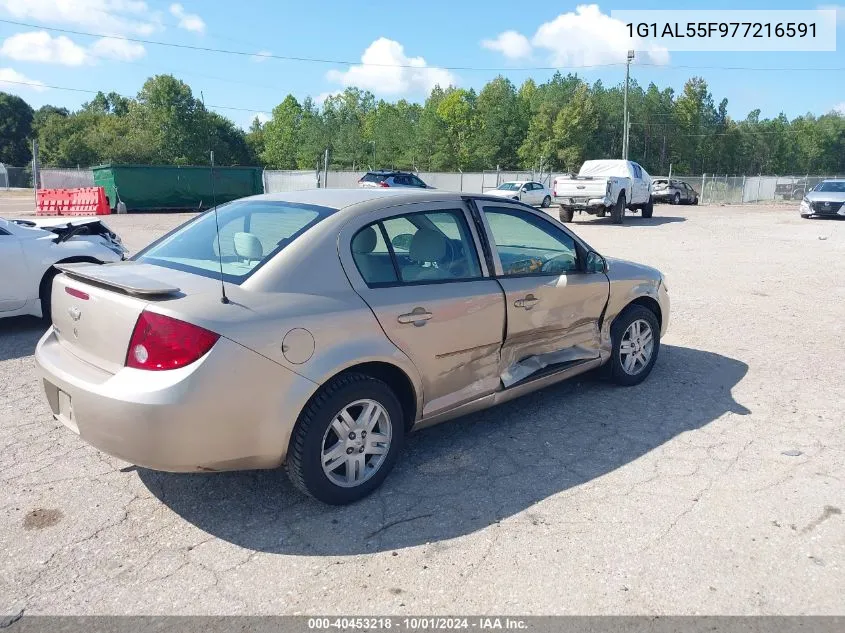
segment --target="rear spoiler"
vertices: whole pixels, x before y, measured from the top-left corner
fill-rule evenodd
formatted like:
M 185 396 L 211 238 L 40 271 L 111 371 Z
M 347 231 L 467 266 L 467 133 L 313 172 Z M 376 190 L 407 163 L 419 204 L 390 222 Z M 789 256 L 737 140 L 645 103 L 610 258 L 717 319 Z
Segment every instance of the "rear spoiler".
M 62 263 L 54 265 L 56 268 L 74 278 L 112 289 L 116 289 L 128 294 L 144 296 L 176 294 L 181 289 L 177 287 L 168 285 L 146 276 L 136 274 L 128 270 L 129 266 L 122 264 L 103 265 L 91 263 Z

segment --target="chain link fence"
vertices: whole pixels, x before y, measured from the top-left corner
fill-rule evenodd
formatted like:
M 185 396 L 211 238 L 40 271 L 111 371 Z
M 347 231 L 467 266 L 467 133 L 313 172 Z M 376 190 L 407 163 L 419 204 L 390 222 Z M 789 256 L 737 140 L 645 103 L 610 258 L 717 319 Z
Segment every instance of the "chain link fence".
M 699 204 L 735 204 L 793 202 L 799 200 L 823 180 L 831 178 L 845 178 L 845 175 L 788 175 L 778 176 L 756 175 L 686 175 L 673 173 L 671 179 L 687 182 L 699 195 Z M 498 169 L 478 172 L 414 172 L 429 186 L 446 191 L 458 191 L 468 193 L 483 193 L 509 181 L 538 181 L 551 188 L 555 176 L 560 174 L 543 171 L 507 171 Z M 275 170 L 265 169 L 263 173 L 263 184 L 265 193 L 276 193 L 321 188 L 357 188 L 358 182 L 367 170 L 329 170 L 326 174 L 320 170 Z M 69 188 L 94 186 L 93 173 L 90 168 L 44 168 L 39 171 L 40 188 Z M 32 171 L 30 167 L 16 167 L 0 164 L 0 189 L 32 188 Z
M 32 174 L 31 167 L 16 167 L 5 165 L 0 162 L 0 190 L 32 188 Z
M 481 172 L 414 172 L 418 177 L 431 187 L 447 191 L 457 191 L 469 193 L 482 193 L 496 187 L 505 182 L 517 180 L 530 180 L 541 182 L 547 186 L 551 186 L 552 174 L 527 171 L 521 172 L 513 171 L 490 170 Z M 329 170 L 327 174 L 310 170 L 265 170 L 263 179 L 265 192 L 270 193 L 293 191 L 318 187 L 339 188 L 356 188 L 360 179 L 366 174 L 367 170 Z
M 75 188 L 86 187 L 94 187 L 93 171 L 89 168 L 46 168 L 39 170 L 40 188 L 47 189 Z
M 698 192 L 700 204 L 729 204 L 789 202 L 800 201 L 807 192 L 826 179 L 845 177 L 840 175 L 803 175 L 768 176 L 726 175 L 709 175 L 693 176 L 672 174 L 672 179 L 685 182 Z

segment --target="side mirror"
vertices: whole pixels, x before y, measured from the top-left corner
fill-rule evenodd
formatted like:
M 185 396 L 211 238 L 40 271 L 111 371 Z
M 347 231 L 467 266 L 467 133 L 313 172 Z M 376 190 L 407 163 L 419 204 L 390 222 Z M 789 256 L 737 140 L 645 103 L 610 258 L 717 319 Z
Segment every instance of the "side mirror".
M 523 186 L 520 190 L 522 192 L 527 192 L 528 190 L 527 186 Z
M 404 251 L 409 251 L 410 249 L 411 242 L 414 237 L 410 234 L 400 234 L 392 238 L 391 242 L 393 247 Z
M 594 251 L 590 251 L 587 255 L 585 264 L 586 272 L 595 273 L 606 273 L 608 269 L 606 260 L 600 255 Z

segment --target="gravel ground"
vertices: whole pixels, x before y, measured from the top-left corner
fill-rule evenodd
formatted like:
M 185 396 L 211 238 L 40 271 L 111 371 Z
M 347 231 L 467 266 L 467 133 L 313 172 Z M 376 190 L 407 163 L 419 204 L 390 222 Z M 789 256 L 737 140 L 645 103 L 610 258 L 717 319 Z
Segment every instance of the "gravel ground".
M 842 614 L 845 610 L 845 467 L 843 340 L 845 336 L 845 223 L 801 220 L 794 209 L 755 207 L 657 207 L 652 221 L 633 218 L 621 227 L 596 219 L 576 221 L 573 228 L 601 252 L 654 265 L 666 272 L 673 303 L 670 328 L 653 375 L 639 387 L 621 389 L 585 378 L 413 435 L 397 468 L 375 495 L 349 508 L 327 508 L 294 492 L 281 471 L 179 476 L 139 469 L 100 453 L 52 420 L 38 385 L 31 354 L 43 327 L 29 318 L 0 321 L 0 512 L 0 612 L 63 614 L 279 614 L 302 613 L 365 614 L 447 613 L 584 614 Z M 108 219 L 134 251 L 187 216 L 130 215 Z

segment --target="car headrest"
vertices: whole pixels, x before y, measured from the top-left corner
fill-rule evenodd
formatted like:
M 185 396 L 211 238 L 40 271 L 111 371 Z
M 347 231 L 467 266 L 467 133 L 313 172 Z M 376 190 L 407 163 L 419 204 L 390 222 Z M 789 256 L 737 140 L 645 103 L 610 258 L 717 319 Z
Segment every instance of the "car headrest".
M 409 249 L 409 257 L 416 262 L 439 262 L 444 259 L 448 249 L 447 238 L 441 233 L 431 229 L 424 228 L 417 231 L 412 238 Z
M 236 232 L 234 235 L 234 250 L 237 255 L 248 260 L 260 260 L 263 256 L 263 247 L 258 237 L 253 234 L 245 232 Z
M 377 235 L 375 230 L 372 226 L 368 226 L 357 233 L 352 241 L 352 251 L 356 254 L 367 254 L 372 253 L 376 246 L 377 242 Z

